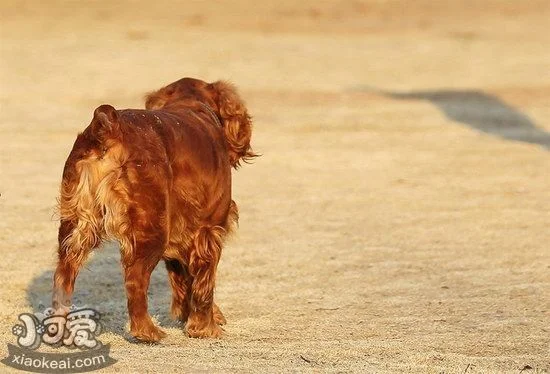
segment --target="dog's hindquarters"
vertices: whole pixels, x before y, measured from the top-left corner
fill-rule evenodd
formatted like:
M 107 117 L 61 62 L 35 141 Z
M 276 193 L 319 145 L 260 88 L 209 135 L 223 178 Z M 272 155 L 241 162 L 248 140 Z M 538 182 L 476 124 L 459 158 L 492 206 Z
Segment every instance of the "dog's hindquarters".
M 165 334 L 153 324 L 147 310 L 147 291 L 151 274 L 164 252 L 169 224 L 167 215 L 168 205 L 168 186 L 170 179 L 170 167 L 158 136 L 151 130 L 126 127 L 121 130 L 124 123 L 117 112 L 111 106 L 101 106 L 96 110 L 91 124 L 78 136 L 64 169 L 59 205 L 61 222 L 59 232 L 59 258 L 54 280 L 53 308 L 65 310 L 71 305 L 71 298 L 77 274 L 91 251 L 105 239 L 118 240 L 121 246 L 121 257 L 128 300 L 131 332 L 136 338 L 147 341 L 157 341 Z M 144 137 L 148 141 L 140 142 Z

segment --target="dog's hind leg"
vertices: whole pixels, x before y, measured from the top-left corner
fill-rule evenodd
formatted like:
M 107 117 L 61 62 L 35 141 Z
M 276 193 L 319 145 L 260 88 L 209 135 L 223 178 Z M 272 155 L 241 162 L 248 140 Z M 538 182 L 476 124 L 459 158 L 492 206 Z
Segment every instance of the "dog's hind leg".
M 80 269 L 86 260 L 89 254 L 99 243 L 99 237 L 92 227 L 84 222 L 66 220 L 62 220 L 60 225 L 58 238 L 59 242 L 58 257 L 58 262 L 54 277 L 54 288 L 52 306 L 58 314 L 67 314 L 71 305 L 71 300 L 74 288 L 75 281 Z
M 221 253 L 223 237 L 225 233 L 225 229 L 219 226 L 204 226 L 199 228 L 195 235 L 190 255 L 189 271 L 193 278 L 191 291 L 190 312 L 187 324 L 187 331 L 189 336 L 202 338 L 207 337 L 221 337 L 222 331 L 214 317 L 214 293 L 216 270 L 220 257 Z
M 85 160 L 76 165 L 68 161 L 65 168 L 59 204 L 60 224 L 58 238 L 58 262 L 54 277 L 54 287 L 52 305 L 58 314 L 66 314 L 70 306 L 75 281 L 80 269 L 86 260 L 92 249 L 99 245 L 103 232 L 101 211 L 97 206 L 94 194 L 94 166 Z
M 119 222 L 116 236 L 121 242 L 121 260 L 123 268 L 125 285 L 127 296 L 127 303 L 130 320 L 130 333 L 139 340 L 147 342 L 157 342 L 167 334 L 155 326 L 148 312 L 147 294 L 152 272 L 162 257 L 167 243 L 167 226 L 166 213 L 167 205 L 161 189 L 156 189 L 153 185 L 149 185 L 149 189 L 144 189 L 135 194 L 132 199 L 124 199 L 127 205 L 124 213 L 118 215 Z M 134 186 L 130 191 L 137 191 Z M 135 198 L 139 196 L 139 201 Z
M 127 303 L 130 320 L 130 332 L 136 339 L 146 342 L 157 342 L 166 335 L 162 330 L 155 326 L 148 312 L 147 293 L 152 272 L 160 259 L 161 253 L 158 252 L 159 241 L 152 237 L 152 240 L 145 240 L 139 241 L 132 245 L 131 253 L 123 247 L 122 263 L 124 271 L 124 278 L 128 304 Z

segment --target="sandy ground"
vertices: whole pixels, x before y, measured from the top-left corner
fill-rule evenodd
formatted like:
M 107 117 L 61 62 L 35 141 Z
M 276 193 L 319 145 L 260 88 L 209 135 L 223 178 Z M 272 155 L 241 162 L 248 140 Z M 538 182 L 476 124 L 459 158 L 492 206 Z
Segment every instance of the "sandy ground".
M 107 331 L 100 339 L 112 345 L 112 356 L 119 362 L 103 372 L 317 372 L 520 373 L 550 372 L 550 46 L 549 1 L 278 1 L 270 5 L 241 0 L 230 2 L 116 2 L 2 1 L 0 8 L 0 258 L 0 355 L 7 355 L 6 344 L 16 342 L 10 330 L 19 313 L 39 310 L 49 303 L 57 225 L 53 213 L 62 167 L 77 132 L 88 124 L 94 107 L 107 102 L 119 108 L 142 107 L 144 93 L 187 75 L 213 81 L 222 77 L 238 84 L 255 119 L 254 147 L 264 156 L 234 174 L 234 192 L 241 211 L 240 230 L 225 250 L 219 270 L 217 299 L 229 322 L 222 340 L 193 340 L 168 315 L 170 293 L 163 265 L 156 270 L 150 292 L 150 310 L 169 335 L 160 345 L 150 346 L 128 342 L 126 309 L 116 244 L 99 251 L 78 280 L 76 301 L 101 310 Z

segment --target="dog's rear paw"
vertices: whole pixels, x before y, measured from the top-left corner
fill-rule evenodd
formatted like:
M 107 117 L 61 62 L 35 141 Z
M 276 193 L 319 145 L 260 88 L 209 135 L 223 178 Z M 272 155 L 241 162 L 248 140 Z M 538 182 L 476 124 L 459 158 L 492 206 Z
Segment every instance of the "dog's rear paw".
M 215 304 L 213 306 L 213 318 L 215 323 L 219 325 L 225 325 L 227 322 L 224 316 L 219 307 Z
M 212 323 L 204 327 L 201 327 L 191 324 L 188 321 L 187 328 L 187 332 L 189 337 L 196 338 L 220 338 L 222 334 L 223 330 L 216 323 Z
M 166 333 L 162 330 L 154 325 L 144 326 L 137 330 L 132 330 L 131 333 L 134 338 L 141 342 L 154 343 L 159 342 L 162 338 L 166 337 Z

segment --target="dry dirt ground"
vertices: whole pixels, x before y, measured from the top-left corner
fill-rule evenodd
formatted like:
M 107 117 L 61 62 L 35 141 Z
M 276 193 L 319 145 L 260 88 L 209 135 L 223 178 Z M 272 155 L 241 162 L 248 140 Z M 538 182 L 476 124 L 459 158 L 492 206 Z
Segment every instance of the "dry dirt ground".
M 163 265 L 156 270 L 150 292 L 150 310 L 169 335 L 160 345 L 150 346 L 128 342 L 126 309 L 116 244 L 98 251 L 78 280 L 76 301 L 102 311 L 107 332 L 100 339 L 111 345 L 116 364 L 103 372 L 317 372 L 520 373 L 550 373 L 550 1 L 374 1 L 281 1 L 184 2 L 157 0 L 103 2 L 1 1 L 0 72 L 0 282 L 0 355 L 7 355 L 6 344 L 16 342 L 10 330 L 19 313 L 39 310 L 49 303 L 57 224 L 53 213 L 62 167 L 77 132 L 88 124 L 94 107 L 107 102 L 119 108 L 142 107 L 144 93 L 184 76 L 229 79 L 238 84 L 255 119 L 254 148 L 264 156 L 234 174 L 234 195 L 241 208 L 240 230 L 226 248 L 219 269 L 217 299 L 229 322 L 222 340 L 193 340 L 168 315 L 170 292 Z

